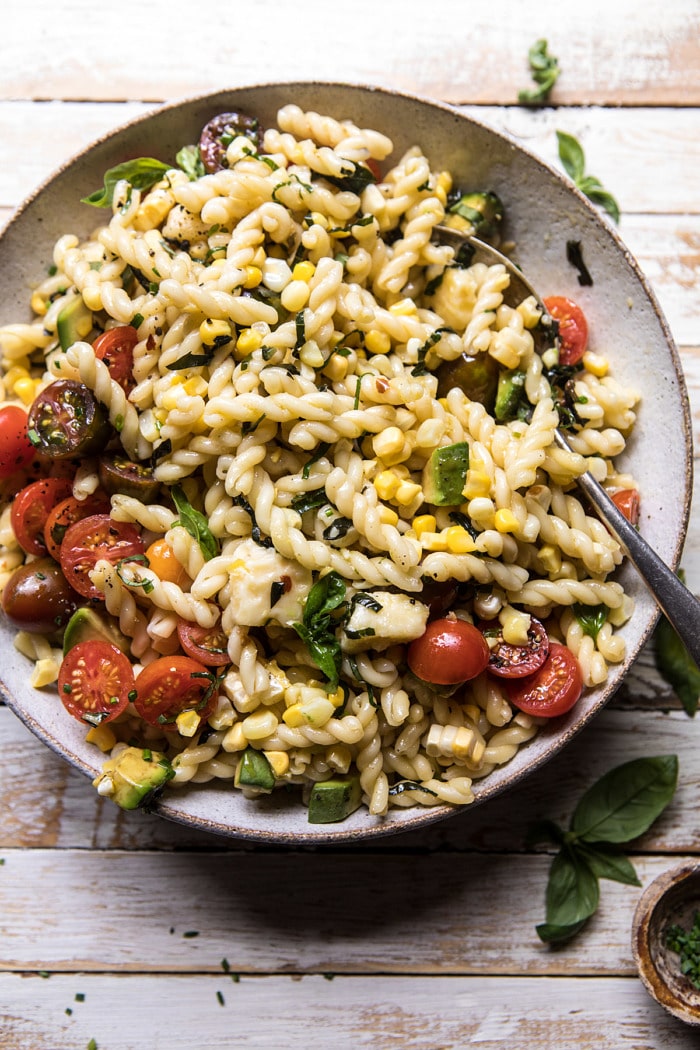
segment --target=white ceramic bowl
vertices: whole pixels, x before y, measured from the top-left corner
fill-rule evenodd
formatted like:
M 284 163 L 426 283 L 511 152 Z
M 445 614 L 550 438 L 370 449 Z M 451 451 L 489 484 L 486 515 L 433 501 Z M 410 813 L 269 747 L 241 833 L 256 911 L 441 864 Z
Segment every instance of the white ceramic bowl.
M 366 86 L 305 82 L 244 87 L 171 104 L 115 130 L 68 162 L 24 202 L 0 237 L 0 271 L 3 275 L 0 324 L 28 317 L 29 289 L 45 272 L 55 240 L 66 231 L 85 236 L 95 224 L 95 212 L 78 201 L 102 184 L 104 171 L 125 159 L 145 155 L 171 160 L 183 144 L 197 141 L 202 126 L 214 115 L 232 109 L 256 115 L 264 123 L 274 123 L 278 109 L 288 102 L 378 129 L 394 139 L 395 155 L 417 142 L 435 166 L 452 170 L 457 184 L 490 189 L 499 195 L 506 208 L 505 236 L 516 243 L 514 257 L 542 295 L 561 294 L 575 298 L 585 310 L 597 346 L 611 358 L 616 377 L 641 391 L 641 405 L 634 435 L 620 463 L 637 477 L 643 496 L 640 530 L 664 560 L 675 569 L 681 554 L 688 519 L 691 483 L 691 436 L 688 404 L 678 355 L 657 302 L 639 268 L 611 224 L 561 175 L 502 133 L 435 102 Z M 166 817 L 213 832 L 267 842 L 326 843 L 371 838 L 427 824 L 456 811 L 450 807 L 394 809 L 386 819 L 372 818 L 362 808 L 342 824 L 310 825 L 297 797 L 282 792 L 251 803 L 225 785 L 212 784 L 173 790 L 161 800 L 157 810 Z M 658 609 L 629 565 L 618 576 L 636 602 L 636 612 L 623 630 L 627 648 L 626 662 L 613 668 L 605 686 L 589 691 L 568 715 L 554 721 L 507 764 L 476 785 L 476 801 L 483 804 L 544 763 L 584 727 L 613 694 L 654 627 Z M 90 778 L 98 773 L 99 755 L 84 742 L 82 726 L 63 711 L 50 690 L 37 693 L 28 684 L 30 665 L 12 646 L 12 632 L 2 623 L 2 690 L 7 703 L 35 734 Z M 568 241 L 579 241 L 594 285 L 582 288 L 566 255 Z

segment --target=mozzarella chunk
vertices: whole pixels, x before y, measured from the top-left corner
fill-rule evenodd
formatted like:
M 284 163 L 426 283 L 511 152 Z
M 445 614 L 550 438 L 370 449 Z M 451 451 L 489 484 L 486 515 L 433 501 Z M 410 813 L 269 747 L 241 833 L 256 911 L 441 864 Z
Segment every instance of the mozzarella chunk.
M 230 604 L 228 611 L 234 622 L 242 626 L 263 626 L 271 622 L 286 626 L 302 620 L 304 602 L 312 585 L 312 572 L 300 565 L 283 557 L 273 548 L 262 547 L 253 540 L 248 538 L 238 546 L 229 569 Z
M 352 612 L 342 632 L 341 645 L 345 652 L 355 652 L 369 649 L 383 650 L 394 644 L 410 642 L 424 634 L 429 612 L 428 607 L 414 598 L 407 595 L 381 591 L 364 592 L 355 598 L 352 605 Z

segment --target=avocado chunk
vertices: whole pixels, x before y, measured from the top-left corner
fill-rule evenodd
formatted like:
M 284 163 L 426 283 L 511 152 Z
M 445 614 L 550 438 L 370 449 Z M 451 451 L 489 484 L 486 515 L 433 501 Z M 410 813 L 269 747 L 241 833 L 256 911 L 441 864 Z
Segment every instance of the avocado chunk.
M 117 805 L 126 810 L 133 810 L 140 807 L 147 809 L 156 799 L 162 791 L 165 785 L 175 774 L 170 762 L 162 753 L 145 748 L 127 747 L 104 763 L 101 775 L 93 781 L 93 785 L 98 788 L 108 780 L 112 783 L 112 791 L 105 792 Z
M 77 296 L 65 305 L 58 315 L 56 323 L 61 350 L 65 351 L 76 341 L 84 340 L 90 333 L 93 327 L 93 318 L 92 313 L 85 304 L 81 296 Z
M 308 822 L 313 824 L 338 822 L 345 819 L 361 805 L 362 791 L 359 776 L 345 778 L 334 778 L 314 784 L 310 794 L 308 810 Z
M 522 371 L 508 371 L 502 373 L 499 378 L 497 390 L 494 414 L 496 419 L 501 422 L 511 421 L 517 417 L 518 410 L 523 398 L 526 373 Z
M 243 752 L 237 767 L 234 782 L 236 786 L 252 787 L 267 791 L 271 791 L 274 787 L 275 781 L 275 776 L 269 761 L 263 753 L 249 746 Z
M 463 492 L 466 481 L 466 475 L 469 464 L 469 446 L 467 442 L 460 442 L 455 444 L 441 447 L 434 450 L 423 471 L 423 489 L 425 501 L 436 506 L 458 505 L 464 501 Z
M 106 641 L 120 648 L 123 652 L 128 653 L 129 649 L 128 641 L 121 631 L 101 617 L 93 608 L 81 607 L 74 612 L 66 626 L 63 641 L 63 651 L 64 657 L 72 647 L 81 642 L 95 640 Z

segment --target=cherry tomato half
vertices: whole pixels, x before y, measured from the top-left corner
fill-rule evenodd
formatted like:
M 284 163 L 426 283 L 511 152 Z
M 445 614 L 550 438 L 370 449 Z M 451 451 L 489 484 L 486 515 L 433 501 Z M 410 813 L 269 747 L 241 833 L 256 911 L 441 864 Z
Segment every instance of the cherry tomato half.
M 638 525 L 640 514 L 640 497 L 639 492 L 635 489 L 621 489 L 610 495 L 612 500 L 616 506 L 629 522 L 634 525 Z
M 104 448 L 111 434 L 107 412 L 86 385 L 74 380 L 56 380 L 44 388 L 37 396 L 29 409 L 28 418 L 28 427 L 39 454 L 56 459 L 83 457 Z
M 82 598 L 70 587 L 58 564 L 48 556 L 32 561 L 16 569 L 5 585 L 2 595 L 2 608 L 7 618 L 16 628 L 33 633 L 50 634 L 65 627 L 71 616 L 82 602 Z
M 475 677 L 487 667 L 489 660 L 489 649 L 482 633 L 475 626 L 455 618 L 441 618 L 429 623 L 424 634 L 409 644 L 406 660 L 413 673 L 423 680 L 434 684 L 445 685 L 457 684 Z
M 93 584 L 88 575 L 95 566 L 98 560 L 105 559 L 115 565 L 120 559 L 137 557 L 144 553 L 145 546 L 139 532 L 133 524 L 114 521 L 106 514 L 97 514 L 83 519 L 70 526 L 65 535 L 61 546 L 60 559 L 64 574 L 72 586 L 85 597 L 101 599 L 103 596 Z
M 133 390 L 135 383 L 133 372 L 133 350 L 138 340 L 137 330 L 132 325 L 123 325 L 108 330 L 97 337 L 92 345 L 96 357 L 104 362 L 110 373 L 111 378 L 121 386 L 127 394 Z
M 110 501 L 106 494 L 97 492 L 80 501 L 71 495 L 54 506 L 47 518 L 44 528 L 44 540 L 49 554 L 59 562 L 62 542 L 69 527 L 76 522 L 94 514 L 109 514 L 110 508 Z
M 492 623 L 483 622 L 478 625 L 490 643 L 489 672 L 499 677 L 518 678 L 532 674 L 542 666 L 546 659 L 549 651 L 549 640 L 546 630 L 540 621 L 531 616 L 527 643 L 521 645 L 509 643 L 504 640 L 501 626 L 496 620 Z
M 136 697 L 133 703 L 139 715 L 150 725 L 164 725 L 175 722 L 178 715 L 187 710 L 195 710 L 200 716 L 201 722 L 205 721 L 214 708 L 217 690 L 213 688 L 211 674 L 203 664 L 189 657 L 175 655 L 157 659 L 145 667 L 136 678 Z
M 180 618 L 177 629 L 181 647 L 187 655 L 208 666 L 223 666 L 231 662 L 227 649 L 228 639 L 219 622 L 211 628 L 206 628 Z
M 159 538 L 149 545 L 146 551 L 146 555 L 151 569 L 161 581 L 174 583 L 181 587 L 191 583 L 190 578 L 185 568 L 177 558 L 172 548 L 164 538 Z
M 552 296 L 543 300 L 544 305 L 548 312 L 559 324 L 559 338 L 560 344 L 559 359 L 561 365 L 573 365 L 579 362 L 586 349 L 588 337 L 588 325 L 582 309 L 572 300 L 563 296 Z
M 19 405 L 6 405 L 0 409 L 0 478 L 8 478 L 16 471 L 22 469 L 31 461 L 35 454 L 35 450 L 28 437 L 27 414 Z
M 93 725 L 111 721 L 124 711 L 135 686 L 134 674 L 130 661 L 118 647 L 106 641 L 90 640 L 74 645 L 64 657 L 59 671 L 58 690 L 61 701 L 70 714 L 77 719 Z
M 504 684 L 510 701 L 513 705 L 525 713 L 540 717 L 554 717 L 570 710 L 579 699 L 583 686 L 582 672 L 576 658 L 566 646 L 555 642 L 550 642 L 549 655 L 539 670 L 527 678 L 507 680 Z
M 47 549 L 44 537 L 44 530 L 49 514 L 58 503 L 67 498 L 72 492 L 72 484 L 67 478 L 43 478 L 28 485 L 19 492 L 12 504 L 11 513 L 11 524 L 17 540 L 22 548 L 28 553 L 40 555 L 45 554 Z

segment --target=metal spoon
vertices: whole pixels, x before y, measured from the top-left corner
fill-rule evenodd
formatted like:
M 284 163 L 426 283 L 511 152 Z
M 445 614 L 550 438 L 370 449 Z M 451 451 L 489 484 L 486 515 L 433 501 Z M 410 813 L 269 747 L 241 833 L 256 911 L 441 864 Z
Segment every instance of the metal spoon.
M 602 486 L 587 470 L 575 480 L 637 570 L 662 611 L 672 625 L 696 663 L 700 666 L 700 602 L 684 585 L 675 573 L 668 567 L 637 530 L 620 511 Z M 472 262 L 485 262 L 488 266 L 499 262 L 505 266 L 511 277 L 510 291 L 518 301 L 531 294 L 546 313 L 541 297 L 514 263 L 499 251 L 477 238 L 448 227 L 436 226 L 440 240 L 470 245 L 474 251 Z M 562 431 L 556 430 L 555 442 L 562 449 L 572 451 Z

